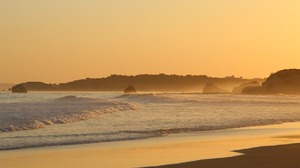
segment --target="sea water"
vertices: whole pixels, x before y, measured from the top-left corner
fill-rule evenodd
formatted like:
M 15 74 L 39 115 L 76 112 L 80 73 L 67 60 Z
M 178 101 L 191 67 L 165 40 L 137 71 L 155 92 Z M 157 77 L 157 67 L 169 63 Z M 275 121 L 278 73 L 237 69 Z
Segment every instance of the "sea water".
M 200 135 L 202 131 L 263 125 L 277 124 L 287 122 L 300 121 L 300 96 L 276 95 L 242 95 L 220 94 L 176 93 L 147 93 L 133 94 L 109 93 L 96 93 L 60 92 L 56 93 L 50 92 L 34 92 L 26 94 L 15 94 L 7 92 L 0 92 L 0 150 L 4 150 L 47 146 L 76 144 L 144 139 L 147 138 L 165 136 L 172 134 L 188 132 Z

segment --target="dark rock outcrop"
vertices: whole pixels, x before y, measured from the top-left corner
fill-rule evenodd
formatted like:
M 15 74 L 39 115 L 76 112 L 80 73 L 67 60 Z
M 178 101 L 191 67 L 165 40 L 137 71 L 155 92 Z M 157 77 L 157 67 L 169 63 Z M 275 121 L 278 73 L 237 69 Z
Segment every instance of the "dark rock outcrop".
M 255 81 L 250 81 L 252 82 L 244 83 L 238 86 L 233 88 L 232 93 L 238 94 L 242 93 L 245 88 L 250 88 L 251 86 L 251 88 L 255 87 L 259 87 L 260 86 L 259 82 Z
M 136 88 L 135 90 L 134 86 L 127 86 L 129 87 L 125 88 L 124 93 L 129 94 L 133 94 L 137 93 Z
M 285 69 L 272 74 L 267 78 L 265 82 L 263 82 L 261 87 L 245 88 L 243 91 L 244 94 L 300 94 L 300 69 Z
M 21 84 L 19 84 L 12 87 L 12 93 L 27 93 L 27 89 Z
M 27 83 L 22 83 L 23 86 L 29 91 L 55 91 L 56 87 L 56 85 L 48 84 L 41 82 L 25 82 Z
M 300 69 L 289 69 L 287 70 L 282 70 L 270 75 L 270 76 L 262 85 L 262 86 L 266 91 L 267 93 L 274 94 L 300 94 Z
M 207 83 L 204 87 L 202 93 L 207 94 L 216 94 L 229 93 L 229 91 L 218 87 L 211 83 Z
M 253 94 L 259 94 L 257 95 L 262 94 L 267 94 L 264 88 L 260 86 L 254 87 L 256 86 L 248 86 L 250 87 L 245 87 L 241 93 L 242 94 L 251 94 L 255 95 Z

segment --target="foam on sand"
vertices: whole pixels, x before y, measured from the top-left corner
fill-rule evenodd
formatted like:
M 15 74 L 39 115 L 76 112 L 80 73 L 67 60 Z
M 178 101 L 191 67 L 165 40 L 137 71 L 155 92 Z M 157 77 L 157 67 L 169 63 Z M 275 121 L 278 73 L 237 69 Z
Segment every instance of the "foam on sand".
M 241 154 L 233 151 L 260 146 L 266 146 L 299 142 L 299 139 L 278 139 L 277 137 L 281 135 L 298 135 L 299 123 L 292 123 L 279 125 L 249 128 L 233 129 L 218 131 L 209 131 L 204 134 L 194 135 L 190 135 L 184 134 L 180 136 L 176 136 L 160 138 L 149 139 L 137 141 L 116 142 L 101 144 L 96 144 L 69 146 L 62 146 L 42 148 L 17 150 L 13 151 L 0 151 L 0 162 L 3 167 L 15 168 L 47 167 L 65 168 L 68 167 L 84 167 L 95 168 L 102 167 L 117 168 L 121 167 L 124 168 L 141 167 L 179 163 L 205 159 L 236 156 Z M 287 152 L 294 151 L 291 147 Z M 279 161 L 287 158 L 283 156 Z M 64 163 L 57 160 L 66 160 Z M 256 155 L 259 157 L 262 155 Z

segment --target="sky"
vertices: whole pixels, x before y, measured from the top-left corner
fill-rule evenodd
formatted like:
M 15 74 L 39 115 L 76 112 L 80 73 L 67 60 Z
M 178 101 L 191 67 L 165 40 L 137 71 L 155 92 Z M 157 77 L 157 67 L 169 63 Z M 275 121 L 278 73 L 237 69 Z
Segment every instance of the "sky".
M 55 83 L 66 82 L 78 79 L 104 77 L 114 74 L 132 75 L 141 74 L 159 74 L 159 73 L 184 75 L 188 74 L 221 77 L 233 75 L 246 78 L 267 77 L 272 73 L 282 69 L 291 68 L 300 68 L 300 0 L 294 0 L 50 0 L 0 0 L 0 83 L 17 83 L 29 81 L 41 81 L 49 83 Z

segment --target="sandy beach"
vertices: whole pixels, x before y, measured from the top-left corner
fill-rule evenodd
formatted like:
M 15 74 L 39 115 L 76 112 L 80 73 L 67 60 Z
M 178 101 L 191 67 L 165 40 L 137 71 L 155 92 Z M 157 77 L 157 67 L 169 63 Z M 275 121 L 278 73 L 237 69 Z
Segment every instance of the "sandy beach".
M 289 167 L 299 164 L 298 157 L 300 153 L 300 144 L 294 144 L 300 141 L 300 134 L 298 131 L 300 128 L 300 123 L 288 123 L 285 124 L 255 127 L 210 131 L 188 134 L 177 134 L 164 137 L 133 141 L 125 141 L 105 143 L 79 145 L 61 146 L 4 151 L 0 151 L 0 159 L 1 167 L 16 168 L 22 166 L 23 168 L 42 167 L 55 167 L 59 168 L 78 167 L 106 167 L 115 168 L 120 167 L 124 168 L 157 166 L 166 167 L 221 167 L 255 167 Z M 262 146 L 272 146 L 270 147 L 260 147 Z M 168 166 L 160 166 L 162 165 L 170 165 Z
M 0 168 L 208 168 L 300 168 L 300 5 L 300 0 L 137 0 L 0 0 L 0 137 Z
M 271 168 L 269 167 L 276 168 L 284 168 L 299 167 L 300 165 L 299 154 L 300 156 L 300 144 L 279 145 L 277 146 L 261 147 L 248 149 L 235 151 L 244 155 L 239 156 L 231 157 L 216 159 L 212 159 L 196 161 L 184 163 L 169 165 L 160 166 L 156 166 L 156 168 L 194 168 L 198 167 L 205 168 L 216 168 L 220 167 L 225 168 L 241 168 L 239 167 L 248 168 Z

